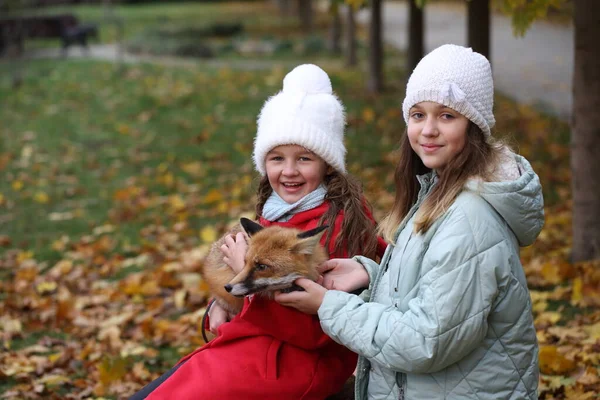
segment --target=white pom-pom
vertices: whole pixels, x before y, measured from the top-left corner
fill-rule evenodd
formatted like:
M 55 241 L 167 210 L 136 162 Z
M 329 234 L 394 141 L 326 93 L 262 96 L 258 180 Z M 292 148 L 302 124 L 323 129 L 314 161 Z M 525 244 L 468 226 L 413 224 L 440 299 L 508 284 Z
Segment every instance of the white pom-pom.
M 292 93 L 297 92 L 311 94 L 333 94 L 331 82 L 326 72 L 316 65 L 310 64 L 303 64 L 295 68 L 285 76 L 283 83 L 283 92 L 288 93 Z

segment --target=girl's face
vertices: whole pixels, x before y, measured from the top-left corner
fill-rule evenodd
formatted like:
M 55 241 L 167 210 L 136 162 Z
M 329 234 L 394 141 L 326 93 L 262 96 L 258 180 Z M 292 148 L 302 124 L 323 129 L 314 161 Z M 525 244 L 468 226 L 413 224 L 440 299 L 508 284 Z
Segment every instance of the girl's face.
M 293 204 L 316 189 L 323 181 L 327 171 L 327 165 L 322 159 L 312 152 L 298 145 L 282 145 L 272 149 L 267 153 L 265 165 L 267 176 L 271 187 L 283 200 L 289 204 Z
M 429 168 L 435 170 L 443 169 L 448 163 L 463 150 L 465 146 L 469 121 L 466 117 L 443 105 L 433 102 L 422 102 L 415 105 L 410 109 L 407 133 L 412 148 L 421 159 L 424 165 Z

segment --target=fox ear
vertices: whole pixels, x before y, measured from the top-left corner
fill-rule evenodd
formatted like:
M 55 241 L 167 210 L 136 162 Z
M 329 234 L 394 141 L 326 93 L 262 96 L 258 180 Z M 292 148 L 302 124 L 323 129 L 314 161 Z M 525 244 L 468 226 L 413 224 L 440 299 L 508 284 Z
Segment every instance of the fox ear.
M 296 236 L 300 239 L 308 238 L 317 235 L 322 232 L 329 227 L 327 226 L 329 225 L 325 225 L 303 232 L 300 233 Z M 320 238 L 323 235 L 319 235 L 319 240 Z
M 328 226 L 325 225 L 305 232 L 303 232 L 297 235 L 297 238 L 301 240 L 293 246 L 292 245 L 291 251 L 296 253 L 309 255 L 313 254 L 315 249 L 319 244 L 320 240 Z
M 241 219 L 240 217 L 240 222 L 244 230 L 250 237 L 259 231 L 263 229 L 263 226 L 247 218 L 242 217 Z

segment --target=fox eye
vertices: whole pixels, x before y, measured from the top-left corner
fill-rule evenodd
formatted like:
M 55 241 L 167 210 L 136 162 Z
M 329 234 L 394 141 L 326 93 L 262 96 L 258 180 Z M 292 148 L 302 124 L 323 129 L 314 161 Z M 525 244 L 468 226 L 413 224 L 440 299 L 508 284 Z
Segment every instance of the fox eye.
M 255 266 L 255 270 L 261 272 L 259 271 L 263 271 L 269 268 L 268 267 L 268 266 L 264 264 L 256 263 Z

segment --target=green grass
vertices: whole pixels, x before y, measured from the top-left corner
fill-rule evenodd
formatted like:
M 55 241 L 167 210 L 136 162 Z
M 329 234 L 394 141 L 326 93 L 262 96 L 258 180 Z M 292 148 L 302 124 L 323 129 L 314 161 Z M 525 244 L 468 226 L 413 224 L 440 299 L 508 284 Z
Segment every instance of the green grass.
M 222 201 L 239 203 L 241 208 L 251 210 L 252 187 L 256 178 L 250 160 L 256 117 L 265 99 L 279 89 L 285 69 L 276 65 L 267 71 L 240 71 L 197 68 L 170 68 L 148 65 L 130 66 L 121 71 L 108 63 L 86 62 L 40 62 L 28 64 L 22 87 L 12 91 L 7 78 L 0 83 L 2 155 L 5 162 L 0 190 L 3 200 L 0 206 L 0 226 L 10 237 L 15 248 L 30 249 L 53 259 L 59 257 L 60 253 L 53 254 L 52 244 L 63 236 L 76 238 L 104 225 L 114 226 L 118 248 L 127 243 L 139 244 L 139 229 L 150 224 L 170 224 L 182 217 L 198 228 L 231 212 L 229 208 L 214 213 L 220 202 L 205 204 L 203 198 L 214 188 L 222 189 L 245 185 L 238 198 L 225 192 Z M 347 100 L 348 114 L 357 121 L 348 131 L 351 164 L 365 168 L 384 166 L 383 155 L 393 148 L 391 125 L 379 132 L 385 140 L 374 141 L 369 133 L 375 123 L 360 122 L 362 109 L 368 106 L 381 113 L 398 97 L 392 92 L 373 101 L 355 89 L 361 77 L 359 72 L 332 71 L 334 84 L 341 96 Z M 192 196 L 198 204 L 179 216 L 170 208 L 169 195 Z

